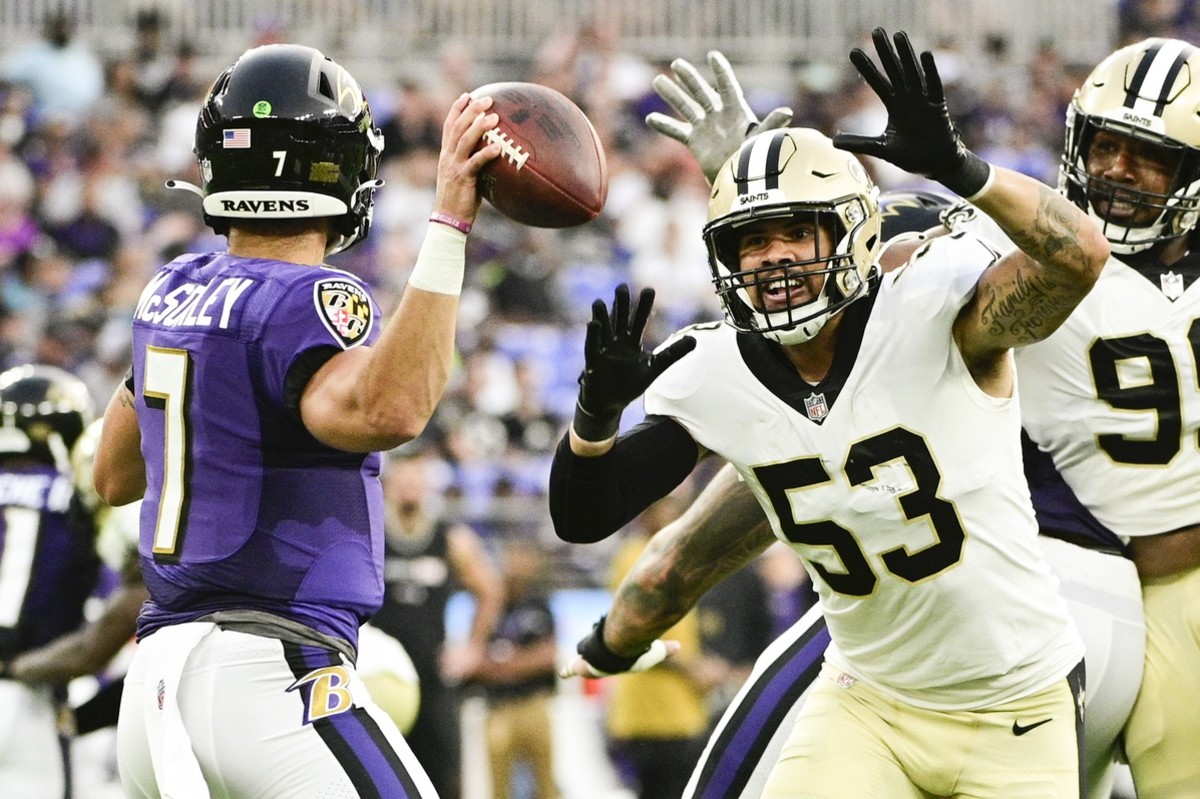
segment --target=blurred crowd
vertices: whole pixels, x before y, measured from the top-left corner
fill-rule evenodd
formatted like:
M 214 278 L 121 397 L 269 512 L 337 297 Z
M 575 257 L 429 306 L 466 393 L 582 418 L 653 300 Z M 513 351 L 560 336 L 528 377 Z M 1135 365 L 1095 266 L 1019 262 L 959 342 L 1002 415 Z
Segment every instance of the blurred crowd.
M 582 359 L 582 332 L 592 303 L 622 281 L 658 289 L 652 341 L 690 322 L 720 317 L 699 232 L 705 220 L 707 195 L 704 179 L 682 146 L 650 131 L 642 121 L 647 112 L 667 109 L 650 88 L 652 76 L 670 67 L 622 50 L 612 28 L 595 24 L 557 33 L 524 60 L 520 78 L 558 87 L 586 110 L 604 141 L 610 176 L 608 203 L 599 220 L 575 229 L 551 230 L 522 227 L 485 208 L 471 240 L 459 340 L 460 369 L 427 434 L 408 447 L 425 457 L 452 514 L 495 541 L 515 532 L 541 540 L 561 564 L 553 571 L 561 585 L 601 585 L 612 551 L 602 546 L 562 550 L 548 531 L 543 495 L 551 451 L 571 414 Z M 203 223 L 195 196 L 163 187 L 169 177 L 199 183 L 191 147 L 196 113 L 209 81 L 188 41 L 168 41 L 163 13 L 151 8 L 137 14 L 130 51 L 105 58 L 67 12 L 50 17 L 38 42 L 0 46 L 0 368 L 31 361 L 62 366 L 83 378 L 102 407 L 129 366 L 129 318 L 147 277 L 160 264 L 185 251 L 224 248 Z M 426 223 L 444 112 L 457 94 L 498 78 L 462 44 L 444 47 L 430 68 L 365 86 L 386 141 L 372 232 L 366 242 L 331 261 L 372 281 L 386 312 L 400 295 Z M 953 41 L 933 43 L 965 140 L 982 157 L 1054 183 L 1066 105 L 1091 64 L 1064 63 L 1048 38 L 1030 62 L 1014 62 L 1006 39 L 994 35 L 969 60 Z M 786 64 L 791 91 L 749 95 L 760 114 L 780 104 L 794 108 L 798 125 L 872 133 L 884 126 L 885 112 L 848 63 L 811 63 L 798 55 Z M 1119 39 L 1132 40 L 1154 32 L 1196 38 L 1198 19 L 1192 4 L 1165 0 L 1121 0 Z M 870 165 L 883 189 L 920 186 L 922 181 L 878 162 Z M 247 47 L 289 37 L 286 29 L 263 25 Z M 679 53 L 700 65 L 704 53 Z M 623 425 L 639 421 L 631 408 Z
M 427 224 L 444 114 L 456 95 L 497 79 L 524 79 L 554 86 L 586 110 L 604 143 L 610 178 L 607 205 L 599 220 L 564 231 L 522 227 L 485 206 L 469 240 L 468 269 L 461 306 L 457 373 L 428 431 L 393 457 L 420 464 L 432 514 L 475 532 L 492 553 L 515 557 L 512 542 L 537 542 L 540 590 L 610 586 L 653 533 L 682 508 L 712 470 L 703 468 L 665 504 L 633 522 L 626 534 L 586 548 L 561 544 L 550 531 L 545 496 L 550 457 L 573 412 L 584 332 L 594 298 L 609 298 L 619 282 L 658 289 L 649 338 L 655 343 L 683 325 L 720 318 L 701 234 L 707 207 L 706 181 L 682 145 L 651 132 L 642 122 L 647 112 L 671 112 L 650 88 L 653 76 L 671 68 L 622 49 L 612 28 L 597 23 L 558 33 L 522 62 L 522 74 L 501 76 L 473 58 L 468 41 L 444 48 L 426 70 L 389 76 L 364 86 L 386 141 L 371 235 L 365 242 L 329 262 L 371 281 L 385 313 L 397 303 Z M 58 366 L 80 376 L 102 408 L 130 366 L 130 318 L 146 280 L 156 267 L 182 253 L 225 248 L 204 224 L 196 197 L 164 187 L 170 177 L 200 183 L 192 146 L 197 111 L 211 79 L 190 43 L 167 38 L 168 25 L 158 10 L 137 13 L 131 50 L 106 56 L 67 13 L 53 15 L 36 43 L 0 43 L 0 370 L 29 361 Z M 613 762 L 631 784 L 671 759 L 692 763 L 714 714 L 736 689 L 761 648 L 813 603 L 794 560 L 765 557 L 751 585 L 731 586 L 728 602 L 717 592 L 676 637 L 693 638 L 706 657 L 652 680 L 676 680 L 679 703 L 692 702 L 694 711 L 639 717 L 645 694 L 635 680 L 623 683 L 607 725 Z M 1049 37 L 1029 61 L 1013 59 L 1010 41 L 992 35 L 979 53 L 952 41 L 932 43 L 965 142 L 983 158 L 1055 184 L 1065 113 L 1072 93 L 1094 65 L 1063 62 Z M 877 132 L 885 124 L 886 112 L 849 64 L 808 61 L 799 54 L 780 64 L 790 89 L 747 97 L 760 116 L 780 104 L 794 109 L 796 124 L 832 131 Z M 1183 0 L 1119 0 L 1119 43 L 1162 34 L 1200 42 L 1200 11 Z M 924 188 L 923 180 L 878 162 L 867 164 L 883 189 Z M 649 768 L 625 743 L 648 737 L 658 740 Z M 287 40 L 288 31 L 270 24 L 244 46 Z M 499 667 L 489 687 L 495 707 L 510 707 Z M 388 583 L 402 584 L 404 553 L 397 551 Z M 752 592 L 765 612 L 739 619 Z M 637 408 L 628 409 L 622 427 L 639 422 Z M 679 53 L 700 66 L 704 53 Z M 658 730 L 664 718 L 684 727 Z M 487 580 L 458 578 L 468 588 Z

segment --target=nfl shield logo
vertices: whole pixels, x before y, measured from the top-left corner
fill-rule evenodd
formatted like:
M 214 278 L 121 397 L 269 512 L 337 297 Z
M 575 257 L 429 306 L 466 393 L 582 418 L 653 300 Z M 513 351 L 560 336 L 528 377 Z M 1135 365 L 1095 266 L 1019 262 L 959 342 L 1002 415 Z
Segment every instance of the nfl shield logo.
M 806 412 L 809 418 L 813 420 L 821 420 L 828 414 L 828 406 L 825 397 L 823 393 L 818 394 L 814 392 L 808 397 L 804 399 L 804 404 Z
M 1183 275 L 1169 271 L 1164 274 L 1160 274 L 1160 283 L 1162 291 L 1167 298 L 1173 301 L 1179 298 L 1183 293 Z

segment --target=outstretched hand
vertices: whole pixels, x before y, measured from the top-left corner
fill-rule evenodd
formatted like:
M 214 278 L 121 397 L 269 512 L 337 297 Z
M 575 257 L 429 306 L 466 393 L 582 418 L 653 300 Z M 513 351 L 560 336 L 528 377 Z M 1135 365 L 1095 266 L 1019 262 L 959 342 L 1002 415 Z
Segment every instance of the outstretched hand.
M 616 435 L 622 410 L 646 390 L 659 375 L 695 347 L 695 340 L 689 336 L 682 337 L 663 350 L 653 353 L 643 349 L 642 338 L 653 304 L 654 290 L 648 287 L 642 290 L 636 307 L 632 308 L 629 286 L 622 284 L 616 288 L 611 314 L 603 300 L 596 300 L 592 305 L 593 318 L 587 325 L 585 344 L 585 367 L 579 379 L 580 391 L 573 426 L 577 435 L 586 441 L 602 441 Z
M 850 60 L 884 104 L 888 113 L 888 124 L 881 135 L 869 136 L 839 132 L 832 140 L 837 148 L 881 158 L 902 169 L 936 180 L 964 197 L 974 196 L 984 188 L 990 176 L 991 166 L 967 149 L 949 116 L 942 84 L 933 55 L 930 51 L 921 52 L 919 60 L 905 32 L 896 32 L 891 42 L 884 28 L 877 28 L 871 33 L 883 73 L 863 50 L 856 48 L 850 52 Z
M 792 109 L 784 107 L 775 108 L 761 122 L 746 102 L 744 93 L 727 58 L 719 51 L 710 51 L 707 56 L 709 65 L 716 79 L 716 89 L 685 59 L 675 59 L 671 64 L 676 80 L 664 75 L 656 75 L 651 84 L 658 95 L 672 107 L 682 120 L 657 112 L 649 113 L 645 120 L 649 127 L 686 145 L 711 184 L 722 165 L 737 149 L 745 139 L 756 133 L 786 126 L 792 120 Z

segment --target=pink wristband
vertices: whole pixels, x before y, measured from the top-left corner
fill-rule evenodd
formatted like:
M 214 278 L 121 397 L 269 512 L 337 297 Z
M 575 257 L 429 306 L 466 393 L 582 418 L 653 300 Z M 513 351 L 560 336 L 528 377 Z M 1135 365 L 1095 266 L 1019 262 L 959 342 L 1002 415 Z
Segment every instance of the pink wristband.
M 438 212 L 434 212 L 429 216 L 429 221 L 435 222 L 449 226 L 461 232 L 465 235 L 470 233 L 472 229 L 471 224 L 452 216 Z

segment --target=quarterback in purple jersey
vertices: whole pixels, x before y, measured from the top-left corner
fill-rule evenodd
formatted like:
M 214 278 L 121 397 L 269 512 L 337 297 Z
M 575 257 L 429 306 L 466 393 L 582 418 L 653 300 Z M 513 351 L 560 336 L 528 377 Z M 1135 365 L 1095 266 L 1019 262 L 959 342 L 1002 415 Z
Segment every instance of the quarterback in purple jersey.
M 158 270 L 143 291 L 133 318 L 133 369 L 107 408 L 93 475 L 100 496 L 114 506 L 142 498 L 139 558 L 150 596 L 138 621 L 138 647 L 125 682 L 118 726 L 118 763 L 128 796 L 433 796 L 433 788 L 390 719 L 371 701 L 355 671 L 358 628 L 382 603 L 383 530 L 378 454 L 420 434 L 439 400 L 450 372 L 467 237 L 480 204 L 475 176 L 498 152 L 498 145 L 477 146 L 496 121 L 488 98 L 458 97 L 445 118 L 432 220 L 397 310 L 384 321 L 367 285 L 352 275 L 323 265 L 325 257 L 357 243 L 368 233 L 382 139 L 358 83 L 344 68 L 314 49 L 297 45 L 269 45 L 249 50 L 215 80 L 199 115 L 195 145 L 203 187 L 173 184 L 201 195 L 206 222 L 229 240 L 226 252 L 184 255 Z
M 99 565 L 92 522 L 79 501 L 69 473 L 68 453 L 92 416 L 92 401 L 81 380 L 53 366 L 23 365 L 0 373 L 0 796 L 33 799 L 59 799 L 69 792 L 66 750 L 58 735 L 57 710 L 64 697 L 50 685 L 19 681 L 12 664 L 18 656 L 78 627 L 83 621 L 83 605 L 96 583 Z

